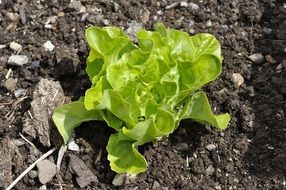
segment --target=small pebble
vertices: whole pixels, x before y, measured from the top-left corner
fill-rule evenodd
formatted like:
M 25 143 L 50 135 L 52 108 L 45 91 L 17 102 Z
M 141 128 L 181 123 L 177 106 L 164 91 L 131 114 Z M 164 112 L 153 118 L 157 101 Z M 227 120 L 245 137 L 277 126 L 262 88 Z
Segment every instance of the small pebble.
M 265 57 L 267 61 L 268 62 L 272 64 L 274 64 L 278 62 L 270 55 L 266 55 Z
M 160 184 L 156 179 L 153 183 L 152 188 L 152 190 L 158 190 L 160 188 Z
M 212 25 L 211 19 L 210 21 L 209 19 L 206 23 L 207 28 L 208 27 L 211 27 Z
M 46 185 L 42 185 L 39 189 L 40 190 L 47 190 L 47 189 Z
M 80 20 L 81 22 L 85 22 L 87 18 L 89 15 L 89 13 L 84 13 L 86 14 L 83 14 Z
M 123 174 L 116 174 L 112 182 L 113 185 L 116 186 L 121 186 L 125 183 L 126 177 L 127 177 L 125 173 L 121 173 Z
M 179 4 L 179 2 L 175 2 L 165 7 L 166 10 L 174 8 L 178 6 Z
M 48 29 L 52 29 L 52 25 L 50 24 L 46 24 L 45 23 L 44 28 Z
M 272 29 L 270 28 L 263 27 L 265 28 L 262 29 L 263 31 L 266 35 L 270 35 L 272 33 Z
M 17 52 L 22 50 L 22 45 L 19 44 L 13 41 L 14 42 L 11 42 L 9 46 L 10 48 L 11 49 Z
M 23 25 L 27 24 L 26 23 L 26 19 L 27 21 L 26 17 L 25 8 L 24 6 L 20 6 L 19 9 L 20 18 Z
M 141 17 L 141 21 L 143 24 L 147 24 L 149 20 L 150 13 L 147 9 L 147 11 L 144 11 Z
M 211 164 L 206 170 L 205 172 L 207 173 L 205 174 L 210 176 L 214 173 L 215 169 Z
M 25 89 L 19 88 L 21 89 L 17 89 L 14 93 L 14 96 L 17 98 L 21 96 L 25 95 L 26 91 Z
M 281 65 L 280 63 L 276 68 L 276 72 L 279 73 L 280 73 L 283 67 L 282 63 Z
M 113 2 L 112 7 L 114 11 L 114 12 L 118 12 L 119 8 L 119 4 L 115 2 Z
M 40 61 L 38 60 L 34 60 L 36 61 L 33 61 L 29 67 L 29 69 L 34 69 L 40 67 Z
M 238 155 L 240 154 L 240 151 L 235 149 L 232 150 Z
M 33 179 L 37 177 L 38 175 L 37 171 L 33 170 L 32 170 L 28 172 L 28 176 Z
M 75 143 L 74 139 L 70 140 L 69 140 L 68 144 L 67 147 L 68 145 L 68 150 L 79 152 L 80 150 L 79 146 Z
M 232 76 L 232 81 L 235 85 L 236 87 L 240 87 L 244 82 L 244 78 L 240 75 L 242 74 L 237 73 L 233 73 Z
M 0 49 L 4 49 L 6 46 L 5 44 L 0 44 Z
M 19 17 L 20 18 L 18 14 L 16 13 L 9 12 L 5 14 L 7 15 L 6 16 L 13 22 L 15 22 L 19 21 Z
M 52 50 L 56 47 L 50 42 L 52 41 L 46 41 L 43 45 L 46 51 L 54 51 Z
M 22 66 L 28 63 L 28 57 L 25 55 L 13 55 L 8 58 L 8 63 L 9 65 Z
M 259 53 L 257 53 L 250 55 L 248 58 L 254 63 L 259 64 L 264 62 L 265 60 L 264 56 L 263 55 Z
M 188 3 L 183 1 L 181 3 L 180 1 L 180 6 L 183 7 L 188 7 Z
M 199 5 L 198 5 L 195 3 L 192 2 L 188 5 L 192 8 L 191 9 L 195 11 L 199 9 Z
M 216 145 L 212 144 L 209 144 L 204 147 L 209 151 L 213 151 L 212 150 L 216 149 Z
M 181 142 L 177 144 L 175 148 L 176 150 L 180 152 L 187 151 L 189 148 L 188 144 L 183 142 Z
M 234 171 L 234 167 L 232 163 L 228 163 L 225 168 L 227 172 L 232 173 Z
M 7 90 L 12 91 L 14 91 L 16 87 L 16 83 L 17 83 L 16 79 L 10 78 L 9 78 L 4 82 L 4 86 Z
M 58 15 L 58 17 L 64 17 L 65 13 L 63 12 L 59 12 Z

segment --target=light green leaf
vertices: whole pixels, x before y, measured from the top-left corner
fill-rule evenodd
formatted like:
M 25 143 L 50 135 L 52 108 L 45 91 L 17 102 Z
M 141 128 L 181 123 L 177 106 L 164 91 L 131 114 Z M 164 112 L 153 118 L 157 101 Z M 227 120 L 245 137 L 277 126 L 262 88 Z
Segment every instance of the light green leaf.
M 201 91 L 199 91 L 192 95 L 187 105 L 186 106 L 186 111 L 184 114 L 183 119 L 191 119 L 202 124 L 209 124 L 219 129 L 226 129 L 228 124 L 230 120 L 230 118 L 229 114 L 223 114 L 216 116 L 212 113 L 207 97 L 205 93 Z
M 125 173 L 125 172 L 133 174 L 137 174 L 143 172 L 147 169 L 147 162 L 143 156 L 139 153 L 137 149 L 136 142 L 129 138 L 120 131 L 118 133 L 111 135 L 108 142 L 107 149 L 108 153 L 108 157 L 107 157 L 110 162 L 111 169 L 116 172 L 119 173 Z
M 96 110 L 90 110 L 90 111 L 86 109 L 83 102 L 81 101 L 74 101 L 74 102 L 67 104 L 64 105 L 56 109 L 53 114 L 52 118 L 62 137 L 63 137 L 64 143 L 68 143 L 67 142 L 71 134 L 73 129 L 78 126 L 83 122 L 93 120 L 102 120 L 100 112 Z

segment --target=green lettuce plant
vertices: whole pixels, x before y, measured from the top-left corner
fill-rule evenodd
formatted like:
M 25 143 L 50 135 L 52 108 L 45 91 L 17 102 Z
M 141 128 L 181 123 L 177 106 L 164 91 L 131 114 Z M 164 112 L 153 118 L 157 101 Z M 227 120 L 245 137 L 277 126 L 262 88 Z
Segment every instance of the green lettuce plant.
M 107 148 L 111 169 L 118 173 L 128 172 L 134 174 L 144 172 L 147 168 L 147 162 L 143 155 L 138 152 L 138 146 L 168 136 L 178 127 L 181 120 L 190 119 L 203 124 L 210 124 L 219 129 L 225 129 L 230 119 L 229 114 L 213 115 L 206 95 L 200 88 L 207 83 L 215 79 L 221 72 L 222 57 L 220 44 L 212 35 L 203 33 L 191 36 L 184 32 L 172 29 L 166 29 L 163 24 L 155 24 L 155 31 L 140 30 L 137 34 L 138 46 L 126 35 L 119 29 L 115 27 L 91 27 L 86 30 L 86 38 L 90 48 L 90 53 L 87 59 L 86 71 L 91 82 L 91 86 L 80 100 L 64 105 L 56 109 L 53 115 L 53 119 L 55 123 L 66 144 L 73 129 L 83 122 L 93 120 L 102 120 L 117 132 L 111 135 L 108 142 Z

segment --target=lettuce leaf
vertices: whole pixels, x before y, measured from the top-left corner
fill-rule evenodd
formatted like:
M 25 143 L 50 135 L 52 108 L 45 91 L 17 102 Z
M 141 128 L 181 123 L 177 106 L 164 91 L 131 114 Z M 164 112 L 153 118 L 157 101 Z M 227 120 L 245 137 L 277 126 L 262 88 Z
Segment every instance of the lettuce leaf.
M 147 168 L 147 162 L 142 154 L 138 150 L 138 146 L 151 142 L 170 135 L 179 125 L 182 119 L 191 119 L 203 124 L 209 124 L 221 130 L 226 128 L 230 120 L 229 114 L 213 115 L 206 94 L 199 90 L 207 83 L 217 78 L 221 71 L 222 63 L 221 48 L 219 42 L 210 34 L 201 34 L 190 36 L 184 32 L 172 29 L 168 29 L 162 24 L 155 24 L 155 31 L 140 30 L 137 35 L 138 47 L 119 29 L 114 27 L 91 27 L 86 30 L 86 38 L 91 50 L 87 60 L 86 71 L 92 84 L 85 94 L 83 99 L 57 108 L 52 116 L 55 124 L 66 143 L 73 129 L 85 121 L 96 120 L 103 120 L 117 132 L 111 135 L 107 146 L 108 158 L 112 170 L 118 173 L 128 172 L 134 174 L 144 172 Z

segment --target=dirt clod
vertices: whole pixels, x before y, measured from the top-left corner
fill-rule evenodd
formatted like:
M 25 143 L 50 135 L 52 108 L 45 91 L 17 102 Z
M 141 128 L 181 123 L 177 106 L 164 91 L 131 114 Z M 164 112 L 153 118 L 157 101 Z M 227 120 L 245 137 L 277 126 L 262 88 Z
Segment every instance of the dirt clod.
M 70 154 L 69 157 L 70 159 L 69 164 L 69 168 L 72 173 L 75 173 L 76 177 L 76 180 L 79 186 L 82 188 L 86 187 L 88 185 L 93 182 L 98 182 L 98 180 L 97 178 L 84 162 L 79 158 L 76 156 L 72 154 Z
M 23 132 L 30 135 L 34 138 L 39 140 L 43 145 L 49 147 L 50 145 L 50 133 L 52 125 L 51 118 L 53 112 L 56 107 L 64 103 L 65 99 L 61 85 L 57 82 L 50 80 L 46 79 L 42 79 L 38 84 L 33 94 L 33 100 L 31 103 L 31 107 L 30 111 L 31 115 L 27 112 L 25 115 Z

